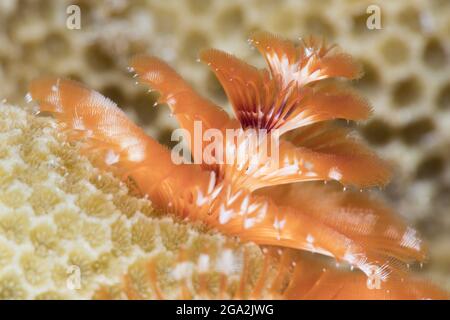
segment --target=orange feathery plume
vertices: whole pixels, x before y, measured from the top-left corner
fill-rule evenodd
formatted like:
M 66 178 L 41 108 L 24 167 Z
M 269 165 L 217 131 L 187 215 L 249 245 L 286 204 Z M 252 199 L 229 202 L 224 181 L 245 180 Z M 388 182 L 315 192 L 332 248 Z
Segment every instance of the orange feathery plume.
M 369 293 L 364 286 L 363 275 L 342 274 L 334 270 L 318 275 L 313 269 L 321 267 L 309 262 L 297 263 L 298 272 L 281 298 L 414 298 L 423 296 L 440 297 L 411 279 L 407 285 L 398 283 L 403 264 L 425 260 L 425 249 L 415 230 L 407 226 L 379 201 L 355 192 L 340 193 L 329 185 L 313 185 L 300 182 L 333 180 L 360 188 L 387 184 L 390 174 L 388 166 L 348 130 L 331 123 L 333 119 L 364 120 L 370 115 L 370 105 L 355 92 L 330 78 L 356 79 L 362 71 L 348 54 L 313 37 L 298 45 L 267 33 L 256 33 L 251 40 L 267 60 L 269 69 L 260 70 L 226 53 L 213 49 L 203 51 L 200 56 L 212 69 L 224 88 L 232 105 L 236 119 L 230 118 L 225 111 L 199 95 L 166 63 L 154 57 L 138 56 L 131 61 L 131 69 L 137 73 L 140 81 L 161 93 L 160 100 L 170 107 L 180 125 L 194 136 L 194 121 L 201 121 L 205 129 L 236 130 L 238 145 L 223 143 L 235 161 L 224 163 L 215 155 L 213 164 L 173 164 L 169 151 L 147 135 L 127 118 L 112 101 L 74 81 L 49 77 L 36 80 L 30 86 L 31 98 L 39 102 L 40 110 L 51 112 L 70 130 L 69 138 L 85 140 L 84 150 L 96 154 L 100 165 L 107 168 L 113 167 L 125 179 L 132 179 L 143 195 L 147 195 L 160 210 L 204 223 L 220 232 L 262 245 L 278 246 L 320 253 L 349 263 L 369 275 L 375 266 L 391 291 L 391 295 L 385 296 Z M 255 134 L 252 130 L 277 133 L 279 137 L 279 163 L 258 153 L 253 154 L 251 159 L 239 160 L 248 138 Z M 202 154 L 193 150 L 193 158 L 201 161 Z M 336 278 L 341 286 L 329 291 Z M 408 294 L 410 289 L 421 293 Z

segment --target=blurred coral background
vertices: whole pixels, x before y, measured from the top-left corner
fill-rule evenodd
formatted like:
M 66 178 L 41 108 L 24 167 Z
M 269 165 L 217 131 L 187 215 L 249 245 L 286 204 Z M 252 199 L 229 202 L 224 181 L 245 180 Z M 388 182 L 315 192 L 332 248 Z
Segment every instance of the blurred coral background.
M 450 287 L 450 0 L 415 0 L 367 1 L 363 0 L 277 1 L 273 0 L 225 1 L 192 0 L 182 1 L 127 1 L 121 0 L 99 1 L 51 1 L 1 0 L 0 6 L 0 99 L 22 106 L 30 79 L 45 74 L 55 74 L 82 81 L 115 101 L 150 134 L 167 143 L 175 124 L 167 115 L 167 107 L 152 108 L 156 95 L 147 93 L 143 87 L 136 86 L 126 68 L 129 58 L 136 53 L 150 53 L 165 59 L 202 93 L 224 107 L 228 107 L 225 95 L 213 75 L 203 66 L 195 61 L 200 48 L 215 47 L 232 53 L 248 61 L 261 64 L 261 58 L 245 41 L 251 31 L 261 29 L 277 33 L 285 37 L 295 39 L 313 34 L 324 36 L 360 60 L 364 67 L 365 75 L 353 83 L 372 103 L 375 112 L 368 122 L 357 125 L 357 129 L 382 156 L 393 163 L 395 176 L 391 184 L 383 191 L 397 211 L 420 230 L 429 244 L 431 264 L 425 265 L 423 271 Z M 81 30 L 71 30 L 66 27 L 67 8 L 71 3 L 81 7 Z M 370 30 L 366 27 L 367 7 L 376 3 L 381 9 L 381 30 Z

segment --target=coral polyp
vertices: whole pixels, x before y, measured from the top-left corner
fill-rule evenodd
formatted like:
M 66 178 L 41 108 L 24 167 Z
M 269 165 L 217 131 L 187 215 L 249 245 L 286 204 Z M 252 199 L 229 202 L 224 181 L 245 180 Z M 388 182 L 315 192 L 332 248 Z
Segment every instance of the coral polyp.
M 224 164 L 216 153 L 211 153 L 206 163 L 201 161 L 204 154 L 192 149 L 193 164 L 177 164 L 172 161 L 171 152 L 130 121 L 114 102 L 77 82 L 55 77 L 45 77 L 35 80 L 30 86 L 30 98 L 38 103 L 40 112 L 51 112 L 59 122 L 69 141 L 82 141 L 81 152 L 92 157 L 100 168 L 113 171 L 118 177 L 132 185 L 141 196 L 148 197 L 157 210 L 204 226 L 245 243 L 256 244 L 250 253 L 234 242 L 220 252 L 201 246 L 203 253 L 180 250 L 177 264 L 168 276 L 172 281 L 160 280 L 164 276 L 151 257 L 145 261 L 146 276 L 151 288 L 150 298 L 190 298 L 195 297 L 258 298 L 440 298 L 446 295 L 424 282 L 410 278 L 404 268 L 407 264 L 424 261 L 426 257 L 425 247 L 414 229 L 406 225 L 380 200 L 358 191 L 362 188 L 385 185 L 391 176 L 388 166 L 346 128 L 333 121 L 337 119 L 357 121 L 366 119 L 370 114 L 370 104 L 340 80 L 358 78 L 362 71 L 355 61 L 338 47 L 315 38 L 306 39 L 297 44 L 262 31 L 253 35 L 251 41 L 263 55 L 269 65 L 268 69 L 258 69 L 229 54 L 213 49 L 200 52 L 200 59 L 210 66 L 225 90 L 233 108 L 234 118 L 208 100 L 200 96 L 166 63 L 156 57 L 141 55 L 131 60 L 131 70 L 136 73 L 140 82 L 160 92 L 159 102 L 167 104 L 183 129 L 195 136 L 195 123 L 200 122 L 205 129 L 236 130 L 238 144 L 222 141 L 225 152 L 231 149 L 236 161 Z M 247 139 L 238 137 L 262 131 L 269 134 L 277 133 L 279 159 L 265 158 L 259 152 L 240 162 Z M 131 273 L 126 273 L 120 290 L 127 298 L 147 298 L 138 289 Z M 358 270 L 345 272 L 317 258 L 309 256 L 305 251 L 330 257 L 338 262 L 344 262 Z M 367 287 L 367 277 L 376 277 L 382 284 L 379 291 Z M 98 290 L 97 298 L 116 297 L 107 286 Z M 249 263 L 254 263 L 255 272 L 249 273 Z M 352 189 L 343 192 L 336 184 Z M 242 249 L 239 254 L 234 253 L 234 245 Z

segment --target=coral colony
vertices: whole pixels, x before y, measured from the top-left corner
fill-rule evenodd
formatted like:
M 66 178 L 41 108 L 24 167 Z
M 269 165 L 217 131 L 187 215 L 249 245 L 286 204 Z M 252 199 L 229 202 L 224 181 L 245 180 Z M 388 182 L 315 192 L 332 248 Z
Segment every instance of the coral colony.
M 365 188 L 385 185 L 391 176 L 388 166 L 348 129 L 332 120 L 339 119 L 357 121 L 366 119 L 371 113 L 369 103 L 345 84 L 341 79 L 356 79 L 362 74 L 359 65 L 338 47 L 316 38 L 303 39 L 297 44 L 265 32 L 253 34 L 250 41 L 265 58 L 269 69 L 258 69 L 222 51 L 211 49 L 200 52 L 200 59 L 210 67 L 222 85 L 233 107 L 234 117 L 198 94 L 173 70 L 164 62 L 152 56 L 137 56 L 131 62 L 130 70 L 137 74 L 139 81 L 160 93 L 159 102 L 167 104 L 176 118 L 191 149 L 193 163 L 185 163 L 163 146 L 130 121 L 112 101 L 74 81 L 45 76 L 31 83 L 29 98 L 38 102 L 40 111 L 50 112 L 59 120 L 70 141 L 82 140 L 82 151 L 92 155 L 100 167 L 114 172 L 152 202 L 153 206 L 162 212 L 195 222 L 245 243 L 256 243 L 264 255 L 258 266 L 250 266 L 251 254 L 243 254 L 242 259 L 234 259 L 230 249 L 217 254 L 204 247 L 204 253 L 196 256 L 196 263 L 186 262 L 191 253 L 183 252 L 172 274 L 182 289 L 179 297 L 271 298 L 306 299 L 323 298 L 357 298 L 392 299 L 440 298 L 446 296 L 440 290 L 407 273 L 405 265 L 426 260 L 425 248 L 415 230 L 407 226 L 379 200 L 358 190 Z M 149 278 L 156 298 L 167 297 L 156 274 L 154 265 L 149 261 Z M 128 298 L 142 298 L 129 284 L 125 274 L 124 289 Z M 240 274 L 240 285 L 231 285 L 230 276 L 234 272 Z M 352 271 L 330 264 L 330 260 L 350 265 Z M 214 261 L 216 268 L 214 275 L 205 274 Z M 98 297 L 109 298 L 108 290 L 99 290 Z M 176 152 L 187 158 L 181 146 Z M 204 130 L 199 139 L 198 129 Z

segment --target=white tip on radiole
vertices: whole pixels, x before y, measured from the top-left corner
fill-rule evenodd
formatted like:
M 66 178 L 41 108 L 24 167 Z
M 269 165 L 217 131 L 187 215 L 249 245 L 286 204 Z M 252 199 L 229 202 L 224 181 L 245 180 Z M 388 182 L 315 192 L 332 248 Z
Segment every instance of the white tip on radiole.
M 25 96 L 24 98 L 26 102 L 27 103 L 31 103 L 33 99 L 31 93 L 28 92 Z

